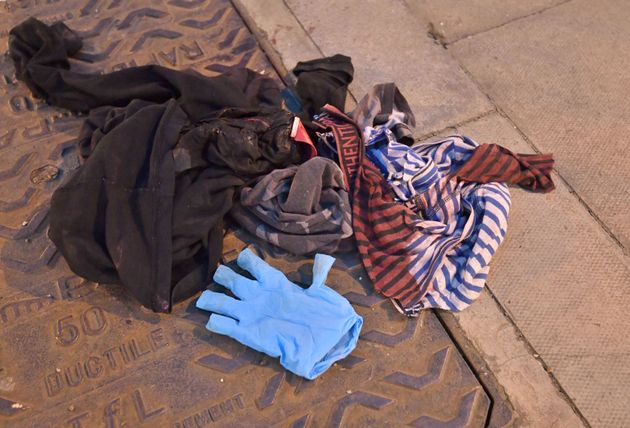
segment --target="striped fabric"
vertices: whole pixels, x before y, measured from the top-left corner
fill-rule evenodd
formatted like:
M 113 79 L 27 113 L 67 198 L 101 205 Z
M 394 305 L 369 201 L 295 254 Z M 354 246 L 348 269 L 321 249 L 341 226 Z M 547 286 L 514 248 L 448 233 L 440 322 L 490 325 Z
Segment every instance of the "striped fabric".
M 421 144 L 410 147 L 398 143 L 390 130 L 384 127 L 370 129 L 364 157 L 361 133 L 349 117 L 329 106 L 316 121 L 321 129 L 334 136 L 340 163 L 347 183 L 353 188 L 352 198 L 353 226 L 358 250 L 365 268 L 377 291 L 391 298 L 398 310 L 409 316 L 416 316 L 422 308 L 439 308 L 454 311 L 462 310 L 473 302 L 483 290 L 488 273 L 490 260 L 505 237 L 510 206 L 510 195 L 506 184 L 491 181 L 498 178 L 510 183 L 519 184 L 536 191 L 549 191 L 554 187 L 549 175 L 553 162 L 550 155 L 516 155 L 496 145 L 479 145 L 467 137 L 452 136 L 437 142 Z
M 526 154 L 515 154 L 503 147 L 493 144 L 481 144 L 474 152 L 470 159 L 455 174 L 462 180 L 485 183 L 493 181 L 502 182 L 509 182 L 536 192 L 546 193 L 552 191 L 555 187 L 550 175 L 554 162 L 551 154 L 530 155 Z
M 414 317 L 423 308 L 438 308 L 456 311 L 462 310 L 478 297 L 485 283 L 491 258 L 506 234 L 510 198 L 507 186 L 499 183 L 477 184 L 462 181 L 452 174 L 467 162 L 478 145 L 466 137 L 454 136 L 438 142 L 418 145 L 411 148 L 391 140 L 385 129 L 381 138 L 371 139 L 367 149 L 368 161 L 363 163 L 361 184 L 353 213 L 355 233 L 364 264 L 378 291 L 392 299 L 400 311 Z M 390 185 L 393 192 L 387 192 Z

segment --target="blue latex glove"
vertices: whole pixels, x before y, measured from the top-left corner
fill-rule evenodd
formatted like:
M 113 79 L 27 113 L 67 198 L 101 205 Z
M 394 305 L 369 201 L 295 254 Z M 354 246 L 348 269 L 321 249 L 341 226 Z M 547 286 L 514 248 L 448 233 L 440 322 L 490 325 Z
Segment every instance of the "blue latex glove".
M 230 289 L 240 300 L 234 299 L 224 294 L 205 290 L 195 304 L 198 308 L 214 312 L 207 323 L 207 330 L 229 336 L 249 347 L 273 357 L 280 357 L 281 364 L 290 371 L 308 379 L 314 379 L 326 370 L 336 361 L 344 358 L 355 348 L 363 321 L 346 299 L 324 284 L 328 273 L 335 260 L 332 256 L 317 254 L 314 261 L 312 285 L 307 289 L 303 289 L 288 280 L 283 273 L 270 266 L 247 248 L 240 253 L 237 262 L 240 267 L 250 272 L 258 280 L 251 280 L 242 276 L 225 266 L 220 265 L 214 276 L 214 281 Z

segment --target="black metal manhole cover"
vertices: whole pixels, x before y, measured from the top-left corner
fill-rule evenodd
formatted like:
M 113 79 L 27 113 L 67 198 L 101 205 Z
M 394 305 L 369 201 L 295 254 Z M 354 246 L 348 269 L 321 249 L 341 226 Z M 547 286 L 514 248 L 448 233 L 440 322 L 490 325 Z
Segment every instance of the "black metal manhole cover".
M 0 426 L 136 427 L 143 426 L 203 427 L 208 426 L 391 426 L 446 427 L 483 426 L 487 422 L 491 400 L 433 313 L 425 313 L 417 321 L 403 318 L 381 297 L 374 295 L 357 257 L 340 256 L 327 282 L 348 298 L 365 320 L 361 339 L 355 352 L 315 381 L 305 381 L 283 370 L 278 362 L 204 329 L 208 314 L 195 312 L 193 301 L 176 306 L 173 315 L 154 314 L 129 301 L 119 287 L 101 287 L 74 276 L 47 237 L 47 213 L 50 194 L 78 164 L 73 142 L 82 119 L 33 99 L 25 87 L 13 79 L 13 69 L 6 55 L 0 61 L 0 331 Z M 36 0 L 1 3 L 0 43 L 6 47 L 8 29 L 31 15 L 50 23 L 61 19 L 82 34 L 86 45 L 72 66 L 90 72 L 107 72 L 135 65 L 156 63 L 175 68 L 191 68 L 210 75 L 236 65 L 274 74 L 263 52 L 231 4 L 224 0 Z M 240 232 L 226 236 L 224 257 L 228 263 L 250 240 L 264 257 L 300 282 L 309 283 L 311 260 L 276 255 L 273 250 Z

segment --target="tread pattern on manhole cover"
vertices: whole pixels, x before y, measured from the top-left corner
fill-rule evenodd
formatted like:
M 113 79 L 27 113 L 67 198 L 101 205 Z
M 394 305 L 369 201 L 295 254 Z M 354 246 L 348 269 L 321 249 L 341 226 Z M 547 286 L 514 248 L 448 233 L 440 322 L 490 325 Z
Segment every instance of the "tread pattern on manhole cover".
M 47 237 L 49 201 L 53 191 L 79 166 L 74 143 L 82 118 L 35 100 L 21 83 L 15 81 L 9 57 L 0 58 L 0 232 L 0 420 L 1 426 L 161 426 L 184 427 L 225 426 L 392 426 L 463 427 L 484 426 L 491 401 L 433 313 L 426 313 L 418 320 L 406 320 L 374 293 L 356 255 L 339 255 L 328 281 L 354 305 L 365 321 L 358 349 L 315 381 L 306 381 L 283 370 L 277 361 L 204 329 L 208 314 L 195 311 L 193 300 L 176 306 L 173 315 L 156 314 L 142 308 L 126 297 L 121 287 L 98 285 L 74 276 Z M 225 0 L 63 0 L 29 0 L 4 4 L 6 18 L 0 25 L 0 42 L 6 47 L 9 28 L 32 15 L 49 23 L 63 19 L 84 38 L 84 49 L 73 61 L 73 68 L 91 72 L 108 72 L 136 65 L 155 63 L 179 69 L 191 68 L 210 76 L 234 66 L 245 66 L 274 75 L 269 62 L 231 4 Z M 313 261 L 304 258 L 287 256 L 240 231 L 226 235 L 224 261 L 233 266 L 236 255 L 248 244 L 297 282 L 308 283 Z

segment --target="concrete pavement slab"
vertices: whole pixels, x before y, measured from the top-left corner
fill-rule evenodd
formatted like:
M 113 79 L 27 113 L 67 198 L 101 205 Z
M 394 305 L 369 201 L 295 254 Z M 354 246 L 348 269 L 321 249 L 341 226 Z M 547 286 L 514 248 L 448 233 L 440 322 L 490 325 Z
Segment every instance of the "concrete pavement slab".
M 532 357 L 531 349 L 510 320 L 506 318 L 500 306 L 486 289 L 476 303 L 461 313 L 454 314 L 459 326 L 466 336 L 481 353 L 489 369 L 506 392 L 509 399 L 517 410 L 522 426 L 535 427 L 564 427 L 577 428 L 585 425 L 566 399 L 550 380 L 548 375 L 541 363 Z
M 630 267 L 620 248 L 598 225 L 567 187 L 556 178 L 557 190 L 542 196 L 511 187 L 512 205 L 507 236 L 492 262 L 488 284 L 493 293 L 560 384 L 593 427 L 616 427 L 627 426 L 630 416 L 627 399 L 630 394 L 630 366 L 627 362 L 630 354 L 630 342 L 624 332 L 630 330 L 630 318 L 626 315 L 630 302 Z M 498 143 L 518 152 L 530 153 L 531 149 L 510 122 L 498 115 L 494 114 L 457 129 L 479 142 Z M 461 321 L 468 325 L 480 324 L 483 310 L 482 303 L 459 315 Z
M 630 79 L 630 29 L 628 22 L 630 2 L 619 0 L 604 0 L 596 2 L 575 0 L 538 14 L 452 44 L 449 48 L 489 96 L 516 124 L 539 150 L 554 152 L 558 171 L 626 250 L 630 250 L 630 219 L 628 215 L 630 196 L 630 169 L 625 155 L 628 151 L 627 135 L 630 131 L 630 101 L 627 95 Z
M 307 0 L 287 0 L 287 4 L 324 55 L 343 53 L 352 57 L 356 72 L 351 90 L 357 98 L 362 97 L 374 84 L 393 81 L 398 84 L 416 115 L 418 136 L 438 131 L 454 123 L 459 123 L 492 110 L 492 105 L 467 77 L 455 61 L 437 44 L 428 36 L 426 23 L 419 22 L 403 3 L 374 0 L 351 0 L 342 2 L 332 7 L 329 2 L 314 2 Z
M 280 63 L 273 63 L 283 78 L 290 81 L 292 74 L 287 75 L 287 67 L 293 67 L 297 62 L 320 57 L 322 56 L 321 52 L 290 11 L 282 1 L 272 0 L 231 0 L 250 28 L 257 36 L 259 43 L 268 45 L 262 46 L 266 53 L 271 57 L 272 61 L 277 57 Z M 274 52 L 269 52 L 270 48 Z
M 442 42 L 449 43 L 470 35 L 485 31 L 512 21 L 545 10 L 568 0 L 532 0 L 528 1 L 514 0 L 470 0 L 466 1 L 456 0 L 406 0 L 409 7 L 433 25 L 433 32 Z

